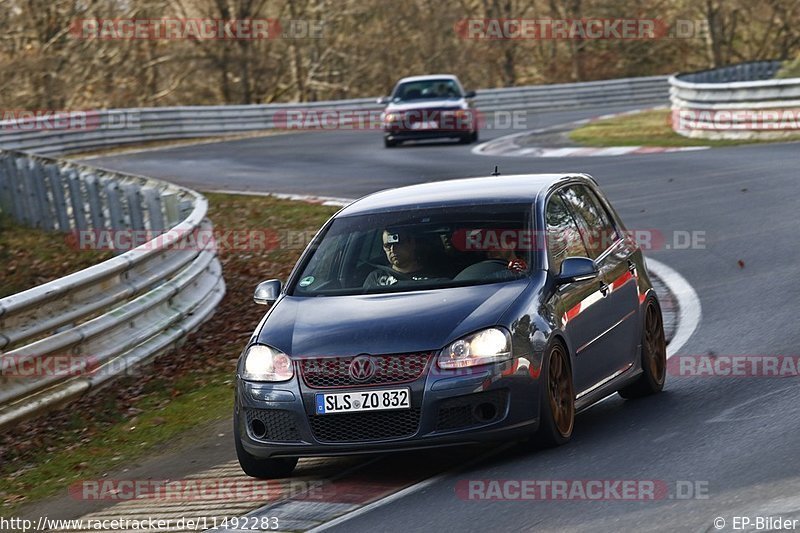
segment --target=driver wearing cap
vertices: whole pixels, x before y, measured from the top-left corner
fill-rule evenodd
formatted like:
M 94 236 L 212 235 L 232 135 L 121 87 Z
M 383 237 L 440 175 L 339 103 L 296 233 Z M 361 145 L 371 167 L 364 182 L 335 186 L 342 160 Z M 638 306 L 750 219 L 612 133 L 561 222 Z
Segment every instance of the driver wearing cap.
M 405 230 L 392 230 L 388 229 L 383 232 L 382 237 L 383 248 L 390 266 L 377 269 L 368 275 L 363 285 L 365 288 L 391 286 L 401 281 L 424 280 L 429 278 L 423 267 L 416 239 L 411 233 Z

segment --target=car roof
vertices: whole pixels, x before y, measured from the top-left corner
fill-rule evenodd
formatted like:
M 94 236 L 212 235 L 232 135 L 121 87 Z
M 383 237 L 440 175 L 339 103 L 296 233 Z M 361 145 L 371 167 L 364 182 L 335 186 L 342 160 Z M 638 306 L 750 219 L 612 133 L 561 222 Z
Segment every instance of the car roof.
M 533 174 L 464 178 L 431 182 L 380 191 L 357 200 L 340 211 L 337 216 L 350 216 L 385 211 L 391 211 L 452 205 L 476 205 L 496 203 L 517 203 L 528 202 L 533 203 L 539 194 L 560 183 L 575 180 L 596 184 L 592 177 L 582 173 L 573 174 Z
M 454 75 L 450 74 L 435 74 L 431 75 L 421 75 L 415 76 L 405 77 L 401 79 L 397 82 L 398 84 L 402 83 L 419 81 L 423 81 L 441 79 L 451 79 L 455 80 L 459 79 Z

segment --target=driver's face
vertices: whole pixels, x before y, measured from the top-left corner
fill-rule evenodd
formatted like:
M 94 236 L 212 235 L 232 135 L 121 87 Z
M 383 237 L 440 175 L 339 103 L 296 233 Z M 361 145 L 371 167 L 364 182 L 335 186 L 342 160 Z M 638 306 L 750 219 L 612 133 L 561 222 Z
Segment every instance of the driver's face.
M 389 239 L 390 233 L 384 230 L 382 238 L 383 242 L 383 248 L 392 267 L 398 271 L 407 267 L 413 264 L 415 260 L 414 253 L 415 251 L 414 242 L 406 235 L 400 233 L 399 242 L 388 243 Z

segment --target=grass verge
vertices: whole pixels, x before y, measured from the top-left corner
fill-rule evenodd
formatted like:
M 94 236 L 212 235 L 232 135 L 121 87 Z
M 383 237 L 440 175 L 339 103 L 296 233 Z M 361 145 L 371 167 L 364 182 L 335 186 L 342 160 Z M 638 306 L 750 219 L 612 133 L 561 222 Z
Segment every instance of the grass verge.
M 570 139 L 585 146 L 598 147 L 623 146 L 682 147 L 707 146 L 717 147 L 770 142 L 784 142 L 796 140 L 800 140 L 800 135 L 794 135 L 781 138 L 765 140 L 718 140 L 696 139 L 684 137 L 674 132 L 671 126 L 669 109 L 652 110 L 595 121 L 573 130 L 569 135 Z
M 0 215 L 0 280 L 0 298 L 14 294 L 91 266 L 113 257 L 112 252 L 92 251 L 75 251 L 64 234 L 33 229 L 16 224 L 7 216 Z
M 252 292 L 258 282 L 271 277 L 285 279 L 303 249 L 283 238 L 274 249 L 222 250 L 220 255 L 227 286 L 227 292 L 215 315 L 179 349 L 156 360 L 138 377 L 127 377 L 106 388 L 79 400 L 66 409 L 18 425 L 0 436 L 0 516 L 11 516 L 20 506 L 66 491 L 69 485 L 84 479 L 95 479 L 188 434 L 197 426 L 231 416 L 235 362 L 247 339 L 263 314 L 265 308 L 252 304 Z M 271 198 L 209 193 L 209 215 L 218 231 L 266 231 L 280 236 L 293 232 L 314 232 L 339 208 Z

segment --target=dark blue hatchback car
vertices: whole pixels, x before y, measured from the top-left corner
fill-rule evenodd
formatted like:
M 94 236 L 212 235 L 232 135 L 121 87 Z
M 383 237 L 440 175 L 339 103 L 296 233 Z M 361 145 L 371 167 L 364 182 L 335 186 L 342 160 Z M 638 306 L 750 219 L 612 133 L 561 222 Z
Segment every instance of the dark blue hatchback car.
M 264 281 L 256 290 L 256 303 L 273 304 L 251 337 L 238 363 L 234 420 L 236 450 L 245 474 L 269 479 L 290 474 L 299 457 L 368 453 L 531 437 L 546 445 L 564 444 L 571 438 L 576 412 L 616 391 L 627 399 L 661 391 L 665 380 L 666 348 L 660 308 L 641 252 L 591 176 L 578 174 L 504 176 L 443 181 L 378 192 L 363 198 L 342 209 L 326 223 L 303 254 L 284 287 L 279 280 Z

